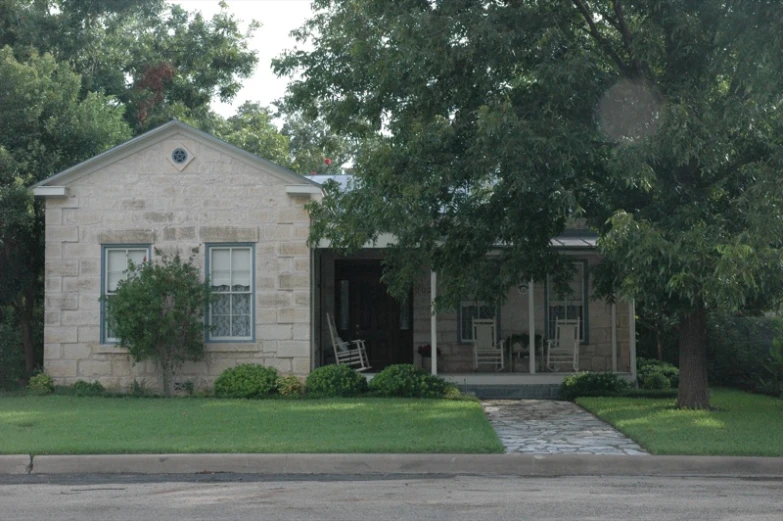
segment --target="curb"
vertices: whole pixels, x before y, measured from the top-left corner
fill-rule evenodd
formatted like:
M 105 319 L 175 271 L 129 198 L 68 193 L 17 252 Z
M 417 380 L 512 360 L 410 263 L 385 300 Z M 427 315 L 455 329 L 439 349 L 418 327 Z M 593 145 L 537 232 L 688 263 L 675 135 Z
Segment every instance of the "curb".
M 0 474 L 26 474 L 30 471 L 31 457 L 25 454 L 26 455 L 0 455 Z
M 31 468 L 27 468 L 29 456 L 8 456 L 9 466 L 4 467 L 0 458 L 0 473 L 21 473 L 3 470 L 7 468 L 19 470 L 19 465 L 24 464 L 23 473 L 42 474 L 169 474 L 226 473 L 281 475 L 288 474 L 341 474 L 360 475 L 383 474 L 426 475 L 440 474 L 457 475 L 505 475 L 551 477 L 558 476 L 711 476 L 783 477 L 783 458 L 688 456 L 541 455 L 513 454 L 474 455 L 466 454 L 160 454 L 141 454 L 137 455 L 68 455 L 34 456 Z

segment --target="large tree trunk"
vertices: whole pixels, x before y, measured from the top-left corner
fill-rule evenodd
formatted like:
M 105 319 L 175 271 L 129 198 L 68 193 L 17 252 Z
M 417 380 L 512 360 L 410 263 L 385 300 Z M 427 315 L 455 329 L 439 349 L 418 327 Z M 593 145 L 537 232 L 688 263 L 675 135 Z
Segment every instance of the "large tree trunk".
M 706 333 L 706 312 L 702 302 L 698 302 L 695 309 L 689 313 L 681 315 L 679 324 L 680 364 L 680 380 L 677 407 L 691 409 L 709 409 L 708 383 L 707 378 Z

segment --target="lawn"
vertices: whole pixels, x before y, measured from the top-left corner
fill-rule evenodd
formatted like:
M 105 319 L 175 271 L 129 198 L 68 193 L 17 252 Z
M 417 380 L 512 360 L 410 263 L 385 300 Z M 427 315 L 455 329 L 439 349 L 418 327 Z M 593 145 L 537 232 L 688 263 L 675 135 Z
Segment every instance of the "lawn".
M 783 400 L 729 389 L 716 389 L 711 392 L 711 404 L 716 411 L 698 411 L 678 410 L 674 408 L 674 400 L 668 399 L 615 398 L 577 398 L 576 403 L 610 423 L 654 454 L 764 456 L 783 456 Z
M 53 396 L 38 396 L 0 397 L 0 453 L 45 454 L 154 453 L 212 452 L 217 453 L 486 453 L 502 452 L 503 447 L 484 415 L 479 403 L 474 401 L 360 398 L 352 399 L 290 400 L 145 399 Z

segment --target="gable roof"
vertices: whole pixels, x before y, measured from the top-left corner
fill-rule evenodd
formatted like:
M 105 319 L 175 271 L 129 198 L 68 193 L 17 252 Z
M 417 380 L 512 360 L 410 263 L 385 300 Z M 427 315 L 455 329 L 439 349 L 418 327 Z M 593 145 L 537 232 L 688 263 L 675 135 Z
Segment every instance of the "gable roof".
M 204 144 L 219 148 L 252 165 L 258 167 L 287 182 L 297 185 L 305 185 L 318 187 L 321 185 L 288 169 L 253 154 L 178 120 L 173 120 L 75 165 L 32 186 L 33 189 L 46 186 L 56 186 L 55 182 L 60 185 L 65 184 L 85 175 L 92 173 L 99 168 L 136 152 L 156 142 L 178 133 L 183 133 Z

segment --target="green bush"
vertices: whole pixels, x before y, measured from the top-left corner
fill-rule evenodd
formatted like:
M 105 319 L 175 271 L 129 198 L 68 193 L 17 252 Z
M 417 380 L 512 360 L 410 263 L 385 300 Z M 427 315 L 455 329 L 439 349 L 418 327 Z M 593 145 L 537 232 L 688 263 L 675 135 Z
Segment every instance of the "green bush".
M 567 376 L 563 381 L 560 388 L 560 393 L 561 397 L 567 400 L 572 400 L 577 397 L 582 396 L 601 396 L 615 394 L 623 390 L 627 389 L 630 385 L 628 381 L 611 372 L 583 372 L 578 374 Z
M 0 390 L 10 390 L 19 388 L 19 382 L 25 375 L 25 356 L 16 319 L 10 308 L 0 308 Z
M 90 383 L 82 380 L 79 380 L 72 385 L 72 389 L 77 396 L 94 396 L 101 395 L 105 393 L 105 388 L 100 382 L 96 381 Z
M 297 396 L 302 395 L 304 391 L 304 387 L 301 381 L 295 375 L 287 375 L 285 376 L 279 376 L 277 385 L 279 393 L 284 396 Z
M 716 314 L 710 317 L 708 324 L 708 377 L 711 385 L 733 387 L 753 391 L 759 391 L 759 382 L 768 376 L 765 365 L 770 362 L 770 350 L 774 339 L 783 329 L 780 317 L 736 317 Z
M 220 398 L 260 398 L 278 394 L 278 375 L 276 369 L 257 364 L 248 363 L 229 368 L 222 372 L 215 382 L 214 389 L 215 395 Z
M 637 361 L 637 375 L 639 383 L 642 388 L 653 389 L 661 389 L 661 387 L 648 387 L 647 380 L 655 374 L 661 374 L 667 379 L 669 384 L 666 388 L 679 388 L 679 369 L 675 366 L 669 363 L 652 359 L 639 358 Z M 658 376 L 654 378 L 659 380 Z
M 466 396 L 460 391 L 459 387 L 451 383 L 447 383 L 443 394 L 443 398 L 450 399 L 461 399 Z
M 309 374 L 306 381 L 306 386 L 308 394 L 315 396 L 332 397 L 346 397 L 355 396 L 366 392 L 368 388 L 366 378 L 348 366 L 344 365 L 327 365 L 316 369 Z
M 642 379 L 640 379 L 640 384 L 641 388 L 651 390 L 666 390 L 671 388 L 671 384 L 669 378 L 661 372 L 653 372 L 648 374 Z
M 28 389 L 36 394 L 51 394 L 54 390 L 54 381 L 51 376 L 43 372 L 41 372 L 31 377 L 28 383 Z
M 369 385 L 371 391 L 379 396 L 392 397 L 427 398 L 441 397 L 445 394 L 448 384 L 443 378 L 427 373 L 422 369 L 414 365 L 408 364 L 399 364 L 390 366 L 384 369 L 372 379 Z

